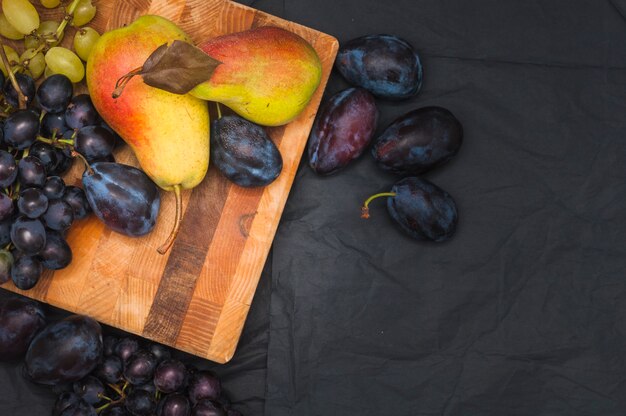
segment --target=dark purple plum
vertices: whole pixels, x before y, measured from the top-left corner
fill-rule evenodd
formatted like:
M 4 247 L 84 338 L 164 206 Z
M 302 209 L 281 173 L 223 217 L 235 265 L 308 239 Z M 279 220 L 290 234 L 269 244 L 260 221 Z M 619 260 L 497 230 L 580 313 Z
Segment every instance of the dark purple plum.
M 128 337 L 124 338 L 121 338 L 114 347 L 114 351 L 115 355 L 121 359 L 123 363 L 127 362 L 132 355 L 140 349 L 138 341 L 133 338 Z
M 463 140 L 463 129 L 461 124 L 458 120 L 449 110 L 439 107 L 424 107 L 405 114 L 393 122 L 374 142 L 372 149 L 372 154 L 378 165 L 384 170 L 401 175 L 418 175 L 447 162 L 458 152 Z
M 344 168 L 353 160 L 359 157 L 368 146 L 376 130 L 379 114 L 374 97 L 363 88 L 349 88 L 334 95 L 322 106 L 310 134 L 308 146 L 309 165 L 316 173 L 326 175 L 334 173 Z
M 154 228 L 160 205 L 160 194 L 157 187 L 144 172 L 131 166 L 106 162 L 98 162 L 91 165 L 91 168 L 85 171 L 82 180 L 85 193 L 90 206 L 94 213 L 106 226 L 119 233 L 130 236 L 141 236 L 147 234 Z
M 20 89 L 25 96 L 27 105 L 33 102 L 36 92 L 36 88 L 35 83 L 32 77 L 28 75 L 19 73 L 14 76 Z M 4 85 L 3 90 L 5 100 L 12 106 L 16 108 L 18 107 L 18 95 L 11 81 L 7 80 Z
M 208 399 L 204 399 L 195 404 L 192 410 L 191 416 L 227 416 L 226 411 L 220 406 L 216 403 Z
M 17 359 L 23 356 L 26 352 L 30 343 L 35 336 L 46 324 L 46 317 L 44 312 L 40 305 L 33 301 L 20 297 L 13 297 L 4 301 L 0 306 L 0 361 L 9 361 Z
M 183 395 L 179 393 L 176 393 L 165 396 L 159 403 L 157 409 L 156 416 L 190 416 L 191 410 L 191 405 L 188 398 Z
M 38 283 L 43 272 L 43 268 L 39 260 L 34 257 L 24 255 L 16 258 L 11 268 L 11 278 L 14 284 L 17 288 L 25 291 L 33 288 Z
M 37 96 L 39 104 L 46 112 L 53 113 L 58 113 L 64 111 L 70 102 L 73 94 L 73 85 L 69 78 L 64 75 L 58 74 L 54 74 L 44 80 L 37 89 Z
M 70 205 L 73 209 L 74 215 L 74 219 L 83 219 L 87 217 L 91 212 L 91 208 L 88 201 L 83 189 L 72 185 L 70 185 L 65 187 L 65 192 L 62 199 Z
M 80 129 L 77 134 L 74 140 L 76 150 L 84 156 L 89 162 L 105 158 L 111 155 L 115 146 L 115 136 L 107 129 L 99 125 L 87 126 Z
M 408 177 L 402 179 L 392 186 L 391 192 L 374 195 L 365 202 L 363 209 L 363 217 L 368 218 L 368 203 L 378 197 L 388 197 L 387 208 L 391 217 L 400 227 L 404 232 L 414 239 L 437 242 L 442 242 L 448 240 L 454 235 L 458 219 L 457 207 L 452 197 L 445 191 L 427 180 L 416 177 Z
M 335 64 L 336 68 L 349 83 L 355 86 L 365 88 L 378 97 L 394 100 L 406 99 L 415 95 L 419 92 L 422 84 L 423 70 L 419 56 L 413 47 L 406 41 L 395 36 L 384 35 L 369 35 L 351 40 L 343 44 L 338 53 Z
M 46 243 L 44 247 L 37 256 L 44 268 L 52 270 L 59 270 L 68 266 L 71 262 L 73 257 L 71 248 L 62 235 L 58 232 L 51 230 L 46 230 Z
M 130 383 L 134 385 L 138 385 L 146 383 L 152 379 L 157 363 L 156 357 L 148 351 L 144 350 L 139 350 L 130 357 L 124 366 L 124 378 Z
M 221 384 L 218 378 L 212 373 L 208 371 L 199 371 L 193 373 L 190 377 L 188 384 L 188 395 L 193 405 L 204 399 L 216 400 L 220 397 L 221 391 Z
M 158 390 L 167 394 L 179 391 L 185 384 L 187 373 L 185 365 L 180 361 L 173 359 L 169 359 L 161 362 L 157 367 L 154 374 L 154 383 Z
M 44 328 L 32 341 L 26 354 L 25 363 L 25 373 L 33 382 L 50 385 L 78 381 L 93 371 L 101 360 L 102 354 L 102 331 L 98 322 L 86 316 L 78 315 L 73 315 L 53 323 Z
M 278 149 L 262 127 L 240 117 L 228 115 L 213 121 L 211 131 L 211 159 L 213 163 L 227 179 L 242 187 L 256 187 L 265 186 L 273 182 L 281 173 L 283 164 L 282 157 Z
M 142 390 L 135 389 L 130 392 L 126 398 L 125 403 L 126 408 L 132 415 L 137 416 L 151 416 L 156 409 L 156 404 L 153 400 L 153 396 L 149 392 Z
M 106 394 L 104 385 L 99 379 L 93 376 L 89 375 L 84 378 L 78 381 L 73 383 L 73 388 L 74 392 L 80 396 L 84 401 L 92 405 L 99 403 L 103 400 L 102 396 Z
M 14 148 L 22 150 L 27 148 L 35 142 L 39 131 L 39 117 L 29 110 L 17 110 L 9 115 L 5 121 L 3 128 L 3 139 L 6 144 Z
M 104 357 L 103 361 L 99 364 L 95 371 L 96 376 L 108 383 L 115 384 L 121 380 L 123 372 L 123 364 L 122 360 L 118 357 L 114 355 L 109 355 Z

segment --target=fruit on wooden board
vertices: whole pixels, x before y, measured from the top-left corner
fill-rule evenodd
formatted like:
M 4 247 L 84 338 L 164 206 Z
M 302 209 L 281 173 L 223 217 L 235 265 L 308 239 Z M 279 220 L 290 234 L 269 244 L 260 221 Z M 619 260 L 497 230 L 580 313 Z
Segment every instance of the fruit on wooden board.
M 44 312 L 39 304 L 26 298 L 17 297 L 5 300 L 0 306 L 0 361 L 7 361 L 14 360 L 23 356 L 26 352 L 30 343 L 35 336 L 46 324 L 46 317 Z
M 364 204 L 362 218 L 369 218 L 368 206 L 371 201 L 380 197 L 387 197 L 387 205 L 388 213 L 398 226 L 408 235 L 414 239 L 437 242 L 442 242 L 450 239 L 455 232 L 458 219 L 456 203 L 448 193 L 434 184 L 424 179 L 416 177 L 406 177 L 395 183 L 390 192 L 381 193 L 372 196 Z
M 390 124 L 380 136 L 375 139 L 372 149 L 372 154 L 379 167 L 387 171 L 402 175 L 418 175 L 447 162 L 459 152 L 463 139 L 463 128 L 458 119 L 448 110 L 443 107 L 424 107 L 410 112 L 400 117 Z
M 179 227 L 182 214 L 180 190 L 196 187 L 206 175 L 209 162 L 209 116 L 206 102 L 187 94 L 175 94 L 148 86 L 138 77 L 128 81 L 122 94 L 114 99 L 112 95 L 118 80 L 131 71 L 142 66 L 151 53 L 161 45 L 176 40 L 189 41 L 188 36 L 172 22 L 162 17 L 147 15 L 139 18 L 129 25 L 103 34 L 91 51 L 87 67 L 87 84 L 91 98 L 98 112 L 108 125 L 122 137 L 132 148 L 144 172 L 162 189 L 175 192 L 177 203 L 176 221 L 171 235 L 159 250 L 162 254 L 171 246 Z
M 227 179 L 242 187 L 256 187 L 269 185 L 280 175 L 283 165 L 282 156 L 274 143 L 263 128 L 236 115 L 226 115 L 212 122 L 211 146 L 211 158 L 213 163 Z
M 378 97 L 394 100 L 406 99 L 417 94 L 421 88 L 423 73 L 422 65 L 418 54 L 409 43 L 402 39 L 391 35 L 367 35 L 347 42 L 340 48 L 336 60 L 335 67 L 350 84 L 367 89 Z
M 255 123 L 266 126 L 276 126 L 286 124 L 295 118 L 304 110 L 321 81 L 322 71 L 320 59 L 311 45 L 301 37 L 284 29 L 268 26 L 248 30 L 214 38 L 198 45 L 205 53 L 220 62 L 208 81 L 196 86 L 190 93 L 195 96 L 207 100 L 219 102 L 227 106 L 241 116 Z
M 334 173 L 344 168 L 353 160 L 359 157 L 369 145 L 377 126 L 379 114 L 374 97 L 367 90 L 360 88 L 349 88 L 334 95 L 326 102 L 322 106 L 310 134 L 308 146 L 308 154 L 309 164 L 316 173 L 326 175 Z

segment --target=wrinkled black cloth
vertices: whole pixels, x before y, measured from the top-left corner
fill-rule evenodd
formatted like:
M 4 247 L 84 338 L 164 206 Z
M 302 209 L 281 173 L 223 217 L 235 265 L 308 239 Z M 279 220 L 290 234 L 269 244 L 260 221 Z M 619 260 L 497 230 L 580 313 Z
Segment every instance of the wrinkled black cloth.
M 335 176 L 320 178 L 307 166 L 305 154 L 289 198 L 235 357 L 228 365 L 219 365 L 182 355 L 199 367 L 214 369 L 223 379 L 226 390 L 244 415 L 292 416 L 353 415 L 536 416 L 625 415 L 626 407 L 626 0 L 255 0 L 241 2 L 333 35 L 343 42 L 364 34 L 387 33 L 406 38 L 420 53 L 424 66 L 424 85 L 418 97 L 402 102 L 377 101 L 381 112 L 379 132 L 395 118 L 419 106 L 438 105 L 449 109 L 464 123 L 465 141 L 455 160 L 425 175 L 456 198 L 460 218 L 456 237 L 444 244 L 418 243 L 404 236 L 388 217 L 384 201 L 373 202 L 370 220 L 359 219 L 360 205 L 369 194 L 388 190 L 397 178 L 377 169 L 369 153 Z M 55 397 L 49 389 L 24 382 L 18 365 L 1 364 L 0 369 L 0 415 L 48 415 Z M 337 73 L 333 73 L 325 97 L 348 86 Z M 66 313 L 51 310 L 54 317 Z

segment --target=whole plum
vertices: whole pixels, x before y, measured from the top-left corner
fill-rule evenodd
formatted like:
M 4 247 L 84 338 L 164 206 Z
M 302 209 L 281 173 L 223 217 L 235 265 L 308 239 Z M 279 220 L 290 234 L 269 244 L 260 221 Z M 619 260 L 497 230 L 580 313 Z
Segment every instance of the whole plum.
M 373 96 L 366 90 L 362 88 L 349 88 L 332 96 L 322 107 L 312 129 L 308 145 L 309 164 L 316 173 L 326 175 L 334 173 L 344 168 L 353 160 L 359 157 L 370 143 L 376 129 L 379 113 Z
M 387 208 L 391 217 L 400 227 L 404 232 L 415 239 L 437 242 L 442 242 L 448 240 L 454 235 L 458 219 L 457 207 L 452 197 L 445 191 L 427 180 L 416 177 L 406 177 L 394 184 L 390 192 L 374 195 L 365 202 L 362 211 L 362 218 L 369 218 L 368 206 L 371 201 L 379 197 L 388 197 Z
M 378 97 L 394 100 L 406 99 L 417 94 L 422 85 L 423 69 L 419 56 L 412 46 L 406 41 L 395 36 L 384 35 L 370 35 L 354 39 L 345 43 L 340 49 L 337 56 L 335 67 L 350 84 L 367 89 Z
M 0 361 L 5 361 L 17 359 L 25 354 L 30 343 L 37 333 L 45 326 L 46 322 L 45 313 L 39 304 L 25 298 L 15 297 L 7 300 L 0 305 Z
M 446 108 L 431 106 L 414 110 L 400 117 L 390 124 L 385 130 L 374 142 L 372 149 L 372 154 L 378 165 L 384 170 L 401 175 L 418 175 L 447 162 L 458 152 L 463 140 L 463 128 L 458 119 Z

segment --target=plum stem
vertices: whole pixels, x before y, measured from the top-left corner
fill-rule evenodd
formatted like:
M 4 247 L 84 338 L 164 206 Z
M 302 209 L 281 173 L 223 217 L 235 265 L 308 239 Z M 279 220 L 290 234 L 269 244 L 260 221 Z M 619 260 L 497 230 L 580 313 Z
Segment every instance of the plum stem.
M 71 150 L 71 156 L 74 157 L 78 157 L 84 163 L 86 172 L 88 172 L 89 176 L 94 174 L 94 172 L 89 163 L 83 155 L 75 150 Z
M 26 109 L 27 107 L 26 98 L 20 87 L 14 74 L 11 70 L 9 61 L 6 52 L 4 48 L 4 44 L 0 43 L 0 57 L 7 73 L 13 86 L 17 93 L 18 97 L 18 103 L 19 109 Z
M 121 95 L 124 89 L 127 84 L 135 75 L 139 75 L 143 71 L 143 67 L 139 67 L 129 72 L 118 79 L 116 83 L 115 88 L 112 94 L 112 98 L 116 99 Z
M 216 106 L 218 117 L 218 119 L 221 119 L 222 117 L 221 108 L 219 102 L 216 102 Z
M 173 186 L 173 190 L 175 195 L 176 201 L 176 205 L 175 222 L 172 230 L 166 241 L 157 249 L 158 253 L 163 255 L 170 249 L 174 242 L 180 229 L 182 221 L 182 203 L 181 188 L 180 184 L 178 184 Z
M 374 200 L 381 197 L 395 197 L 397 194 L 394 192 L 382 192 L 384 193 L 379 193 L 371 196 L 365 201 L 361 209 L 361 218 L 362 218 L 366 219 L 370 217 L 369 212 L 369 204 Z

